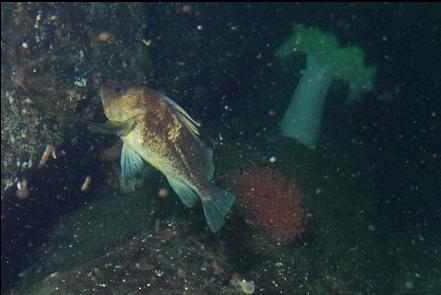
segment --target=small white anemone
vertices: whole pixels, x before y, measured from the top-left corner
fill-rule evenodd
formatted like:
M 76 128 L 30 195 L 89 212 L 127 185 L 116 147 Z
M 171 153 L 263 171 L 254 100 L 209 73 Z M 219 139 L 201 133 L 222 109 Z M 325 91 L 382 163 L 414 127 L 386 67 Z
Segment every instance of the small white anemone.
M 243 279 L 237 283 L 239 284 L 239 285 L 242 292 L 246 294 L 253 294 L 255 290 L 255 285 L 253 281 L 247 281 Z
M 233 275 L 232 279 L 230 281 L 231 285 L 241 293 L 246 294 L 253 294 L 255 290 L 255 286 L 254 281 L 248 281 L 244 279 L 241 279 L 239 275 Z

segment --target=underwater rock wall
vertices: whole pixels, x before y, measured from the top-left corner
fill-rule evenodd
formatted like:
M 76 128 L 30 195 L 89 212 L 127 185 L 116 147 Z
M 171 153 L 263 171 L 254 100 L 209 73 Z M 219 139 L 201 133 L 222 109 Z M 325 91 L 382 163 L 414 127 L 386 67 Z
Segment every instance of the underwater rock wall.
M 142 41 L 147 22 L 141 4 L 124 5 L 92 3 L 88 5 L 80 4 L 8 3 L 1 6 L 2 20 L 2 64 L 1 68 L 2 82 L 1 100 L 2 112 L 2 191 L 12 186 L 21 170 L 34 167 L 48 144 L 58 146 L 64 143 L 74 144 L 79 139 L 66 132 L 66 128 L 78 136 L 78 131 L 97 111 L 95 105 L 99 103 L 98 90 L 103 80 L 129 77 L 135 84 L 149 79 L 152 73 L 147 48 Z M 134 21 L 127 24 L 127 19 Z
M 147 22 L 143 4 L 92 3 L 88 4 L 73 3 L 1 3 L 1 149 L 2 153 L 1 172 L 2 289 L 12 282 L 11 275 L 19 271 L 23 262 L 34 246 L 41 227 L 48 227 L 55 216 L 79 206 L 83 199 L 78 197 L 81 185 L 96 157 L 93 152 L 93 138 L 85 130 L 86 124 L 102 112 L 98 92 L 102 80 L 129 77 L 134 84 L 150 79 L 152 72 L 148 49 L 142 41 Z

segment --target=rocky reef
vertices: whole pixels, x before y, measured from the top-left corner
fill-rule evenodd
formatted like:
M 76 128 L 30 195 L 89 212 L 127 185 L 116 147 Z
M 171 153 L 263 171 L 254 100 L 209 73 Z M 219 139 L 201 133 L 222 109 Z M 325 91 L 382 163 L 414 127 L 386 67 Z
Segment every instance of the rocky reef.
M 148 198 L 144 196 L 154 194 L 154 190 L 142 190 L 137 192 L 124 195 L 113 194 L 109 191 L 102 191 L 99 197 L 74 214 L 59 221 L 50 238 L 38 251 L 38 258 L 30 268 L 20 274 L 21 282 L 12 294 L 34 294 L 87 293 L 95 292 L 99 294 L 119 293 L 132 294 L 207 294 L 233 294 L 235 289 L 228 285 L 229 276 L 232 271 L 232 265 L 225 254 L 225 244 L 212 243 L 207 235 L 195 236 L 191 231 L 191 227 L 187 222 L 179 223 L 171 216 L 153 209 L 168 206 L 158 197 Z
M 64 144 L 73 146 L 80 140 L 84 140 L 78 130 L 96 114 L 98 101 L 97 93 L 102 81 L 111 78 L 130 78 L 134 84 L 144 82 L 152 75 L 147 47 L 141 42 L 143 37 L 146 23 L 143 12 L 143 6 L 115 4 L 91 4 L 3 3 L 1 7 L 1 21 L 2 39 L 1 51 L 2 61 L 1 73 L 2 83 L 1 99 L 2 189 L 2 193 L 15 184 L 22 175 L 24 170 L 35 167 L 48 144 L 58 147 Z M 134 21 L 128 26 L 121 26 L 128 19 Z
M 86 124 L 100 113 L 100 101 L 97 93 L 102 79 L 129 77 L 135 84 L 148 80 L 152 73 L 147 47 L 141 42 L 146 28 L 142 5 L 104 4 L 1 3 L 1 81 L 1 148 L 2 152 L 1 171 L 2 281 L 11 282 L 10 276 L 20 268 L 21 261 L 32 251 L 38 231 L 67 208 L 76 208 L 82 202 L 74 197 L 80 194 L 81 182 L 94 171 L 86 172 L 95 161 L 96 157 L 91 149 L 95 139 L 84 131 Z M 120 25 L 127 22 L 127 18 L 133 21 L 128 27 Z M 38 216 L 37 212 L 47 212 L 46 216 Z M 77 152 L 87 150 L 78 156 Z
M 1 188 L 2 294 L 58 294 L 62 293 L 133 294 L 343 294 L 359 293 L 387 294 L 436 290 L 439 268 L 424 269 L 416 266 L 419 258 L 401 260 L 402 249 L 414 253 L 405 236 L 401 239 L 384 244 L 385 230 L 374 208 L 382 196 L 375 190 L 374 175 L 379 169 L 365 164 L 370 156 L 371 127 L 355 115 L 343 114 L 354 128 L 338 134 L 326 133 L 320 147 L 314 152 L 278 135 L 278 124 L 285 105 L 278 99 L 291 93 L 297 74 L 286 77 L 274 58 L 274 52 L 289 31 L 293 15 L 306 11 L 297 5 L 283 7 L 247 4 L 121 3 L 1 3 L 1 151 Z M 216 183 L 233 190 L 234 175 L 246 173 L 251 166 L 270 167 L 288 179 L 294 179 L 301 190 L 302 222 L 293 219 L 293 230 L 281 239 L 273 239 L 249 222 L 247 215 L 238 203 L 234 208 L 221 232 L 213 234 L 207 229 L 200 205 L 188 210 L 181 204 L 164 177 L 150 170 L 131 193 L 121 194 L 118 157 L 121 146 L 115 138 L 98 136 L 88 132 L 86 127 L 89 121 L 104 121 L 99 94 L 101 83 L 111 79 L 132 84 L 145 85 L 165 92 L 202 124 L 201 136 L 213 145 Z M 431 241 L 415 235 L 414 242 L 432 246 L 429 252 L 439 260 L 438 240 Z M 353 142 L 339 140 L 360 129 L 365 133 L 355 135 Z M 272 23 L 261 22 L 270 15 Z

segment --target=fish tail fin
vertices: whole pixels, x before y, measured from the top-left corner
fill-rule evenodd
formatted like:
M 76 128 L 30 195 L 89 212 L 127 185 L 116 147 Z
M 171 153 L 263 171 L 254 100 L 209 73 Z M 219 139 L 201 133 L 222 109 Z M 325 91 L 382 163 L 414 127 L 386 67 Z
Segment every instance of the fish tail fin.
M 209 227 L 211 231 L 216 232 L 220 230 L 224 223 L 224 218 L 229 212 L 235 200 L 235 196 L 233 194 L 221 189 L 214 187 L 202 202 L 204 211 L 207 221 Z

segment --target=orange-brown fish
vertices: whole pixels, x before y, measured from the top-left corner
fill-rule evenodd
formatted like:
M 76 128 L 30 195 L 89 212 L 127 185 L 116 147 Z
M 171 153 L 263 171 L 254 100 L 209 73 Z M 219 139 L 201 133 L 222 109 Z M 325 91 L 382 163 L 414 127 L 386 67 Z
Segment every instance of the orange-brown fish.
M 213 232 L 218 231 L 224 223 L 224 219 L 230 210 L 235 199 L 234 195 L 210 184 L 214 169 L 212 158 L 212 152 L 199 138 L 198 123 L 191 118 L 189 114 L 173 101 L 159 92 L 147 88 L 119 86 L 115 83 L 109 83 L 101 88 L 101 97 L 105 113 L 108 120 L 104 125 L 92 124 L 91 128 L 96 132 L 115 133 L 123 140 L 123 146 L 121 156 L 121 170 L 123 178 L 131 178 L 143 168 L 143 159 L 156 168 L 166 176 L 169 183 L 184 204 L 188 207 L 192 207 L 199 196 L 201 200 L 208 225 Z

